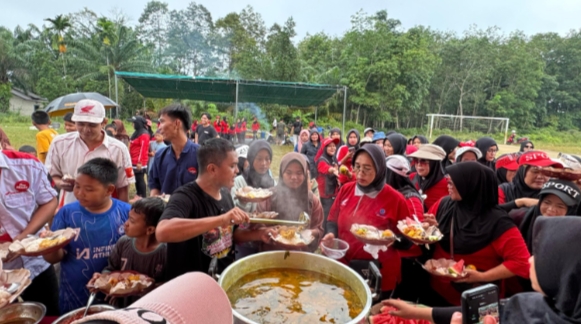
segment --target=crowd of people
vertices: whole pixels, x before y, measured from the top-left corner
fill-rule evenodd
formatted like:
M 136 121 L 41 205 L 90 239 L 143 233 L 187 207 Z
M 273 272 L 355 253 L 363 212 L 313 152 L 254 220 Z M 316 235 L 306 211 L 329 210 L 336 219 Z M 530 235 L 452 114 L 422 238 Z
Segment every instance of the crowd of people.
M 286 249 L 272 240 L 278 228 L 249 223 L 249 212 L 276 211 L 280 219 L 296 221 L 306 211 L 315 241 L 301 250 L 315 252 L 320 244 L 339 238 L 350 244 L 346 256 L 341 261 L 362 275 L 370 262 L 376 263 L 383 277 L 380 294 L 385 304 L 395 307 L 394 315 L 449 323 L 464 291 L 487 282 L 498 285 L 501 298 L 510 298 L 504 316 L 508 323 L 570 323 L 580 321 L 576 274 L 581 258 L 574 251 L 575 229 L 581 228 L 578 218 L 557 216 L 581 215 L 581 191 L 575 181 L 548 177 L 543 171 L 544 167 L 581 169 L 581 159 L 571 156 L 557 160 L 540 151 L 529 141 L 521 143 L 520 151 L 497 156 L 499 147 L 492 137 L 464 142 L 444 134 L 431 143 L 421 134 L 408 139 L 403 134 L 365 129 L 362 135 L 354 128 L 344 136 L 336 127 L 327 133 L 313 124 L 304 127 L 299 117 L 294 123 L 274 122 L 273 128 L 293 135 L 294 151 L 283 155 L 276 179 L 272 172 L 273 151 L 270 143 L 257 137 L 260 126 L 255 118 L 252 124 L 253 140 L 246 146 L 246 119 L 227 124 L 227 118 L 203 113 L 197 125 L 188 107 L 175 103 L 160 110 L 157 128 L 148 116 L 132 116 L 133 133 L 129 135 L 122 120 L 107 121 L 104 105 L 92 100 L 81 100 L 64 120 L 66 133 L 58 135 L 50 126 L 50 117 L 43 111 L 33 112 L 32 122 L 38 129 L 36 149 L 27 145 L 16 151 L 5 134 L 1 133 L 0 184 L 4 192 L 0 205 L 1 241 L 14 241 L 39 232 L 43 237 L 63 228 L 80 228 L 79 236 L 65 247 L 40 257 L 22 257 L 3 265 L 6 269 L 25 268 L 31 271 L 32 283 L 21 298 L 46 304 L 48 315 L 60 315 L 85 305 L 92 291 L 86 286 L 107 272 L 131 269 L 155 279 L 159 285 L 192 271 L 208 273 L 212 260 L 216 258 L 219 272 L 238 259 L 265 251 Z M 350 232 L 352 224 L 366 224 L 401 235 L 395 224 L 409 217 L 438 226 L 444 238 L 427 249 L 403 238 L 385 250 L 372 252 Z M 431 275 L 420 267 L 427 259 L 461 259 L 471 266 L 466 276 L 457 281 Z M 257 204 L 237 199 L 237 190 L 247 186 L 272 190 L 270 198 Z M 119 308 L 128 307 L 137 297 L 111 301 Z M 432 308 L 415 308 L 394 298 L 426 304 Z M 130 200 L 129 187 L 134 183 L 137 197 Z

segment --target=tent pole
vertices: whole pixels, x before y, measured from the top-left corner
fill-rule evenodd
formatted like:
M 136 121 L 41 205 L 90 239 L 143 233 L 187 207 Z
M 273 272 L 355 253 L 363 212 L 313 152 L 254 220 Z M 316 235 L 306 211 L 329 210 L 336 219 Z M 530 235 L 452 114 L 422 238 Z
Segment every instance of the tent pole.
M 118 95 L 118 79 L 116 74 L 115 77 L 115 83 L 114 81 L 115 87 L 115 95 L 116 99 L 115 101 L 117 105 L 116 108 L 116 117 L 119 118 L 119 113 L 118 108 L 119 110 Z
M 342 134 L 345 134 L 345 124 L 346 112 L 347 94 L 347 88 L 348 87 L 344 86 L 344 100 L 343 115 L 342 130 Z
M 315 124 L 317 124 L 317 119 L 318 105 L 315 109 Z
M 239 82 L 237 79 L 236 84 L 235 102 L 235 113 L 234 117 L 235 121 L 237 119 L 238 109 L 238 100 L 239 86 Z

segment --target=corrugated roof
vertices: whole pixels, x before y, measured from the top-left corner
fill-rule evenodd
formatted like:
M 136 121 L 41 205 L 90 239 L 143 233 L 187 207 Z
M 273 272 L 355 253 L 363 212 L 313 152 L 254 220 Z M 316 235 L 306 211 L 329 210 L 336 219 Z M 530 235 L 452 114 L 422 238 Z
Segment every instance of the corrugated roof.
M 17 88 L 11 88 L 11 93 L 16 96 L 25 100 L 32 101 L 48 101 L 46 98 L 42 97 L 31 92 L 26 92 Z
M 236 86 L 238 82 L 238 102 L 248 102 L 271 103 L 303 107 L 319 105 L 345 87 L 331 85 L 273 81 L 259 81 L 241 80 L 207 77 L 194 77 L 179 75 L 150 74 L 130 72 L 115 72 L 117 76 L 122 78 L 144 97 L 153 98 L 167 98 L 199 100 L 217 102 L 236 102 Z

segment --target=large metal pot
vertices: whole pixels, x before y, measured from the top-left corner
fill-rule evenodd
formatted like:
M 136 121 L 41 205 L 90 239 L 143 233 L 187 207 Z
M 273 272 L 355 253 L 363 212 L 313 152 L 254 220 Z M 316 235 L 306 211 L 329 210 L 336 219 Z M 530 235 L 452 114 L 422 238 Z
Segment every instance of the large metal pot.
M 52 324 L 60 324 L 65 323 L 65 321 L 71 318 L 75 315 L 80 312 L 81 314 L 85 312 L 86 307 L 83 306 L 83 307 L 73 310 L 63 315 L 53 322 Z M 113 306 L 107 305 L 92 305 L 91 307 L 90 305 L 89 313 L 98 313 L 112 310 L 116 310 Z
M 11 304 L 5 307 L 0 310 L 0 323 L 14 323 L 20 320 L 24 322 L 25 321 L 36 324 L 42 320 L 46 313 L 46 307 L 42 304 L 34 302 L 25 302 L 21 303 L 17 303 Z
M 306 270 L 312 271 L 327 275 L 342 281 L 351 287 L 360 299 L 364 306 L 362 312 L 353 320 L 348 323 L 365 323 L 365 317 L 372 305 L 372 296 L 371 291 L 366 282 L 354 271 L 343 264 L 320 255 L 304 252 L 273 251 L 260 253 L 238 260 L 223 271 L 220 277 L 218 284 L 226 291 L 235 283 L 244 276 L 257 270 L 261 270 L 275 268 L 284 268 Z M 243 316 L 233 309 L 234 323 L 241 323 L 258 324 Z

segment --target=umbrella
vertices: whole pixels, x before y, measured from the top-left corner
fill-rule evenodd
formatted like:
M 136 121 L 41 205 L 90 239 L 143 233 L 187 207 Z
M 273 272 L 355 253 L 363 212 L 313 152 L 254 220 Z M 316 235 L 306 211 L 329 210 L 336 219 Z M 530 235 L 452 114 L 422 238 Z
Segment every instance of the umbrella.
M 51 117 L 59 116 L 63 116 L 68 113 L 73 111 L 75 104 L 79 101 L 85 99 L 90 99 L 95 100 L 103 104 L 105 109 L 109 109 L 117 107 L 117 103 L 116 103 L 107 97 L 95 92 L 86 92 L 80 93 L 72 93 L 58 98 L 49 103 L 44 109 Z

